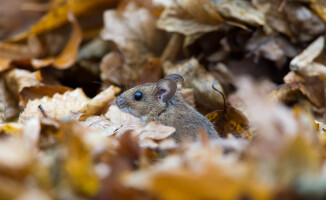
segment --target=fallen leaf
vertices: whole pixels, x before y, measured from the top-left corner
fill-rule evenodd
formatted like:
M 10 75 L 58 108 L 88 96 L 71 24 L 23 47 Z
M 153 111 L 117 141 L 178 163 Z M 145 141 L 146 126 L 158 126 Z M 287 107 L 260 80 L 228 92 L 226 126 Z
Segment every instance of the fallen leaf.
M 125 126 L 131 125 L 135 125 L 137 126 L 142 124 L 140 119 L 135 117 L 132 115 L 131 114 L 120 111 L 120 110 L 117 106 L 113 105 L 109 107 L 109 109 L 105 115 L 105 117 L 115 124 L 119 124 Z
M 41 105 L 46 113 L 47 116 L 52 118 L 59 119 L 69 116 L 71 112 L 77 112 L 82 108 L 88 103 L 88 99 L 81 89 L 76 89 L 73 91 L 68 91 L 63 94 L 55 94 L 52 98 L 44 97 L 40 99 L 30 100 L 27 104 L 24 110 L 19 117 L 19 122 L 23 122 L 32 117 L 40 118 L 44 118 L 44 117 L 39 107 Z
M 7 58 L 0 58 L 0 72 L 4 71 L 10 67 L 11 60 Z
M 155 55 L 159 55 L 161 53 L 165 39 L 164 33 L 155 27 L 156 19 L 149 11 L 143 8 L 137 8 L 134 3 L 129 3 L 124 10 L 120 12 L 113 10 L 106 11 L 104 15 L 105 23 L 105 27 L 101 32 L 101 37 L 105 40 L 113 41 L 117 46 L 118 50 L 114 53 L 107 55 L 101 64 L 102 75 L 102 79 L 121 85 L 127 85 L 125 84 L 133 85 L 139 83 L 142 81 L 147 81 L 152 76 L 148 76 L 149 73 L 161 73 L 161 65 L 159 60 L 155 58 Z
M 61 86 L 40 85 L 39 85 L 36 86 L 24 87 L 20 93 L 20 105 L 22 105 L 26 106 L 29 100 L 38 99 L 47 96 L 47 97 L 51 97 L 56 94 L 63 94 L 68 91 L 72 91 L 72 89 L 67 87 Z
M 246 116 L 239 110 L 230 105 L 226 105 L 225 110 L 220 110 L 209 113 L 204 116 L 207 118 L 214 124 L 216 129 L 218 133 L 225 137 L 230 133 L 241 136 L 247 139 L 251 139 L 252 135 L 251 136 L 250 131 L 249 122 Z
M 300 90 L 302 94 L 308 98 L 312 103 L 318 107 L 323 107 L 324 105 L 324 97 L 325 99 L 324 92 L 325 85 L 324 83 L 318 76 L 304 77 L 299 75 L 294 72 L 290 72 L 284 77 L 284 81 L 287 85 L 289 87 L 293 90 Z
M 80 137 L 80 136 L 85 129 L 81 126 L 76 123 L 74 124 L 62 124 L 61 128 L 62 136 L 60 140 L 64 146 L 64 148 L 67 152 L 66 156 L 64 156 L 64 160 L 62 166 L 65 171 L 66 172 L 62 174 L 63 178 L 67 178 L 63 176 L 67 176 L 69 183 L 73 186 L 75 190 L 84 194 L 88 196 L 92 196 L 96 194 L 99 188 L 99 184 L 92 161 L 91 151 L 85 145 Z
M 69 39 L 65 47 L 59 55 L 55 58 L 48 58 L 43 60 L 37 59 L 33 59 L 31 64 L 35 67 L 34 68 L 38 69 L 45 66 L 52 65 L 59 69 L 65 69 L 73 65 L 77 58 L 77 54 L 79 47 L 80 44 L 82 40 L 82 31 L 77 21 L 77 20 L 72 13 L 68 13 L 68 18 L 72 25 L 72 31 Z
M 246 23 L 250 25 L 257 26 L 261 26 L 265 24 L 265 16 L 258 10 L 254 8 L 250 2 L 244 1 L 223 1 L 225 2 L 217 3 L 213 4 L 213 6 L 222 17 L 229 20 L 236 20 L 241 23 Z
M 2 133 L 16 135 L 21 135 L 23 132 L 24 125 L 20 123 L 15 122 L 11 122 L 9 123 L 1 123 L 0 126 L 0 132 Z
M 13 69 L 3 75 L 3 79 L 5 80 L 6 85 L 13 94 L 15 95 L 16 99 L 19 99 L 19 95 L 22 90 L 27 87 L 37 86 L 41 84 L 40 82 L 42 79 L 41 73 L 38 71 L 33 73 L 26 70 L 18 69 Z
M 0 101 L 1 107 L 0 112 L 2 116 L 1 117 L 3 121 L 8 120 L 14 117 L 18 116 L 19 112 L 16 98 L 9 92 L 5 84 L 4 80 L 0 80 Z
M 204 107 L 208 107 L 210 109 L 218 109 L 222 108 L 224 104 L 223 97 L 218 93 L 212 89 L 212 85 L 215 81 L 215 86 L 219 91 L 224 92 L 221 86 L 211 73 L 206 71 L 203 66 L 199 64 L 199 62 L 193 58 L 181 64 L 175 65 L 171 63 L 166 62 L 164 65 L 164 72 L 166 75 L 174 73 L 178 73 L 182 75 L 185 79 L 184 88 L 192 88 L 195 97 L 196 103 Z
M 315 60 L 322 52 L 324 48 L 324 46 L 325 40 L 323 36 L 321 36 L 318 38 L 310 44 L 307 48 L 294 58 L 291 60 L 290 65 L 291 70 L 296 71 L 301 74 L 305 76 L 319 76 L 325 83 L 326 81 L 326 67 L 322 64 L 315 61 Z
M 287 2 L 285 6 L 281 7 L 283 1 L 281 0 L 272 3 L 272 2 L 264 0 L 255 0 L 251 2 L 256 8 L 265 14 L 266 19 L 265 30 L 271 29 L 278 32 L 282 33 L 294 40 L 302 42 L 306 42 L 311 40 L 318 36 L 325 31 L 325 27 L 321 20 L 309 9 L 303 5 L 297 2 Z M 279 8 L 283 8 L 282 10 Z
M 132 133 L 133 134 L 137 135 L 141 139 L 146 139 L 161 140 L 166 138 L 170 136 L 175 132 L 175 128 L 173 127 L 165 126 L 157 122 L 150 122 L 145 125 L 145 126 L 134 130 Z
M 189 13 L 183 8 L 179 6 L 175 5 L 165 9 L 157 22 L 157 27 L 161 29 L 165 30 L 169 32 L 176 32 L 187 36 L 191 36 L 196 34 L 200 34 L 217 30 L 221 21 L 222 21 L 221 17 L 216 13 L 213 14 L 217 17 L 213 17 L 213 19 L 209 19 L 209 23 L 201 23 L 196 20 L 197 15 L 202 15 L 207 16 L 207 14 L 203 8 L 199 6 L 195 5 L 197 1 L 191 1 L 194 3 L 190 5 L 196 10 L 192 13 L 196 16 L 193 16 Z M 198 1 L 199 4 L 205 1 Z M 214 21 L 214 24 L 211 24 L 211 21 Z M 192 2 L 188 1 L 184 3 Z M 197 10 L 200 12 L 194 12 Z
M 108 105 L 110 101 L 114 100 L 116 94 L 120 92 L 120 88 L 112 86 L 110 86 L 110 87 L 100 93 L 89 101 L 80 111 L 81 112 L 89 114 L 96 114 L 100 112 Z M 102 113 L 104 113 L 103 111 Z
M 100 0 L 89 1 L 85 0 L 79 0 L 75 1 L 63 1 L 59 4 L 56 4 L 56 7 L 54 8 L 39 20 L 31 29 L 19 34 L 15 36 L 12 40 L 22 40 L 26 38 L 30 35 L 37 35 L 45 32 L 50 31 L 62 25 L 68 21 L 67 17 L 69 12 L 72 11 L 74 15 L 78 16 L 83 14 L 86 10 L 90 10 L 96 8 L 96 7 L 106 5 L 113 6 L 117 3 L 116 2 L 115 0 L 110 1 Z

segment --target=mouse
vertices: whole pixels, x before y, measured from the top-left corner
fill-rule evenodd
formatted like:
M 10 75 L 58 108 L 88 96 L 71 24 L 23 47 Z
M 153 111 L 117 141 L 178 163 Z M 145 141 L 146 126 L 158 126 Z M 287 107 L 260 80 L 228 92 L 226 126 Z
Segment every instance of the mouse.
M 177 83 L 184 83 L 184 78 L 179 74 L 171 74 L 155 83 L 147 83 L 136 86 L 123 92 L 123 93 L 116 97 L 114 104 L 122 111 L 130 114 L 141 119 L 142 123 L 145 124 L 152 121 L 158 122 L 164 125 L 173 127 L 177 130 L 170 136 L 177 142 L 180 142 L 184 140 L 189 140 L 189 138 L 194 141 L 199 137 L 198 132 L 201 127 L 204 130 L 210 138 L 220 138 L 220 136 L 215 129 L 213 124 L 205 117 L 186 102 L 178 91 Z

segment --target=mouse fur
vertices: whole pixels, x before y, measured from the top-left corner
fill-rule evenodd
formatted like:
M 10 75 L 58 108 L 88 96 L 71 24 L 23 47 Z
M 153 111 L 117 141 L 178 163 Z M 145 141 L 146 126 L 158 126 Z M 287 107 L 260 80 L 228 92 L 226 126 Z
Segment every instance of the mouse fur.
M 177 91 L 177 81 L 167 77 L 156 83 L 148 83 L 136 86 L 124 92 L 116 98 L 115 103 L 121 111 L 129 113 L 136 117 L 140 118 L 144 124 L 151 121 L 161 122 L 164 125 L 175 127 L 177 131 L 171 136 L 178 142 L 187 139 L 197 140 L 199 127 L 202 127 L 207 133 L 210 138 L 219 138 L 219 135 L 214 128 L 214 125 L 206 118 L 192 107 L 186 103 L 182 97 Z M 172 78 L 180 75 L 173 74 Z

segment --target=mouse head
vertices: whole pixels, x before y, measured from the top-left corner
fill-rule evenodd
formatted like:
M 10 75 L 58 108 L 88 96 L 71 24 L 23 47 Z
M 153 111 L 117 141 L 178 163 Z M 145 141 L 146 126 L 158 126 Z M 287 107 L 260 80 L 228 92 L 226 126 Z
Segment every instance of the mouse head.
M 126 91 L 116 98 L 115 102 L 119 109 L 124 112 L 127 112 L 137 117 L 142 117 L 152 115 L 157 115 L 165 109 L 167 104 L 174 96 L 177 90 L 177 82 L 183 82 L 184 80 L 182 76 L 178 74 L 171 74 L 160 80 L 156 83 L 150 83 L 139 85 L 130 89 Z

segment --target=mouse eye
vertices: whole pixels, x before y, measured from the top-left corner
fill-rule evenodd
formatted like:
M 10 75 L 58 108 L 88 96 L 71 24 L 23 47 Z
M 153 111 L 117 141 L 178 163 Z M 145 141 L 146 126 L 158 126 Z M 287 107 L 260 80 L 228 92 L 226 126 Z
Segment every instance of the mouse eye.
M 136 101 L 140 101 L 142 99 L 143 95 L 140 91 L 138 91 L 134 94 L 134 98 Z

